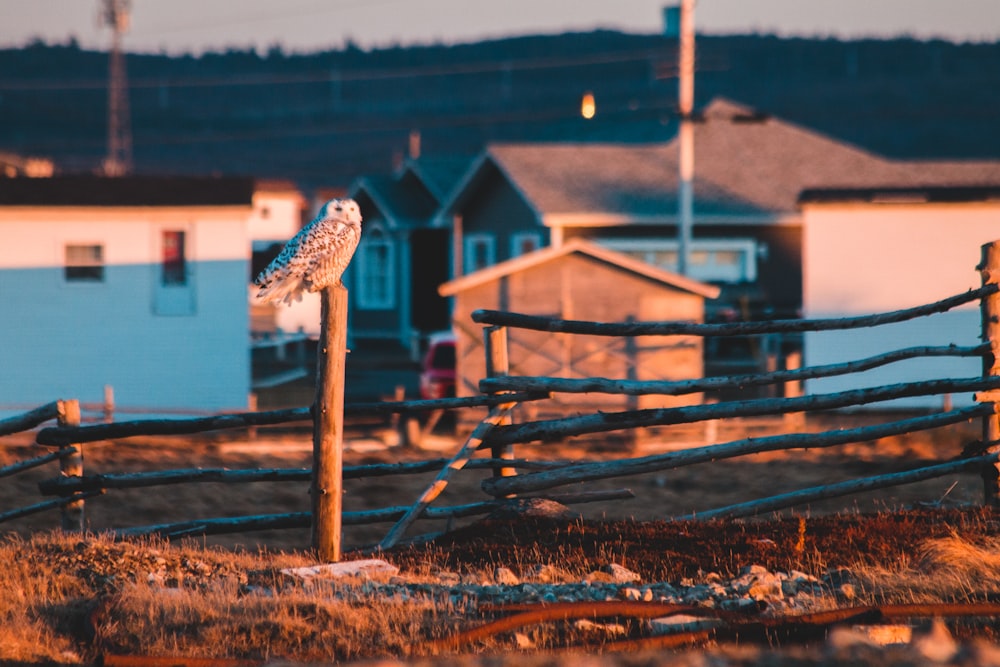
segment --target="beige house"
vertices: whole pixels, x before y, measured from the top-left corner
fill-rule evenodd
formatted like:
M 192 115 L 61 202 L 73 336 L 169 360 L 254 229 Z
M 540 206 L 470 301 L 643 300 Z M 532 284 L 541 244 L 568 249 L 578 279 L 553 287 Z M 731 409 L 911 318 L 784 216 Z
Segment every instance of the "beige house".
M 827 189 L 804 192 L 801 203 L 804 222 L 803 249 L 804 315 L 810 318 L 851 316 L 890 311 L 933 302 L 980 286 L 981 279 L 977 269 L 981 245 L 1000 240 L 1000 163 L 929 163 L 893 186 L 843 190 Z M 806 333 L 804 342 L 805 364 L 814 365 L 843 362 L 911 346 L 936 345 L 974 345 L 979 341 L 980 319 L 978 304 L 974 302 L 948 312 L 877 328 Z M 864 374 L 808 381 L 808 393 L 824 393 L 870 386 L 935 379 L 975 377 L 981 374 L 981 359 L 942 357 L 911 360 L 875 369 Z M 891 407 L 914 408 L 941 408 L 942 397 L 930 396 L 894 401 Z M 971 394 L 949 397 L 955 406 L 970 405 L 975 399 Z M 991 183 L 994 185 L 940 185 L 964 181 Z
M 567 319 L 616 322 L 629 321 L 704 321 L 705 300 L 717 297 L 717 288 L 661 269 L 578 238 L 560 246 L 535 251 L 448 282 L 440 287 L 441 295 L 454 298 L 453 325 L 456 335 L 457 376 L 456 392 L 460 397 L 478 394 L 478 383 L 485 373 L 482 327 L 471 322 L 472 310 L 495 309 Z M 507 333 L 511 375 L 578 378 L 595 377 L 642 380 L 696 379 L 704 374 L 701 337 L 673 336 L 622 338 L 582 335 L 568 335 L 513 329 Z M 701 395 L 631 397 L 597 394 L 558 396 L 550 403 L 555 413 L 661 407 L 699 403 Z

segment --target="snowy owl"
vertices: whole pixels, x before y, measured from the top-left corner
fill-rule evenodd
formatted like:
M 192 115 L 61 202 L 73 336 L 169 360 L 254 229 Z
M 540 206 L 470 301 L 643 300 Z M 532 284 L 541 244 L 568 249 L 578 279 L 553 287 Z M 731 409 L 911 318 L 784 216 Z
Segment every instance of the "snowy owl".
M 323 206 L 314 220 L 299 231 L 286 245 L 281 252 L 256 279 L 255 283 L 259 288 L 257 297 L 265 302 L 288 303 L 301 300 L 303 291 L 316 292 L 326 287 L 342 284 L 342 275 L 353 255 L 360 239 L 362 218 L 358 204 L 353 199 L 332 199 Z

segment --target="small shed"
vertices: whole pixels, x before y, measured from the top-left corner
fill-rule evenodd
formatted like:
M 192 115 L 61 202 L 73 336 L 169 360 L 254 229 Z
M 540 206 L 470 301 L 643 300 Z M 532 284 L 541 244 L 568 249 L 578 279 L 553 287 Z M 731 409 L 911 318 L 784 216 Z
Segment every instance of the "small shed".
M 705 298 L 717 298 L 720 289 L 662 269 L 582 239 L 574 239 L 560 246 L 541 249 L 452 280 L 439 288 L 441 295 L 454 298 L 452 326 L 456 336 L 456 392 L 458 396 L 476 395 L 485 370 L 482 328 L 470 320 L 475 309 L 494 309 L 564 319 L 613 322 L 636 321 L 704 321 Z M 703 350 L 701 337 L 667 336 L 623 338 L 560 334 L 514 329 L 508 331 L 508 350 L 511 375 L 577 378 L 596 377 L 641 380 L 666 380 L 696 378 L 703 375 Z M 567 415 L 598 409 L 608 411 L 695 404 L 701 401 L 700 395 L 634 397 L 598 394 L 558 395 L 543 408 L 532 408 L 529 418 Z

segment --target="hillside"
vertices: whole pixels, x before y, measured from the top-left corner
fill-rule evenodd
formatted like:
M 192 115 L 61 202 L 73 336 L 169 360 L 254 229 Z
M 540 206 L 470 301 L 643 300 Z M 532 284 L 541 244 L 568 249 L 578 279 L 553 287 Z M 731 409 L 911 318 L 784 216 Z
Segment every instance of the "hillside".
M 263 55 L 244 50 L 183 57 L 129 53 L 130 102 L 137 171 L 148 173 L 230 173 L 292 178 L 307 185 L 346 184 L 361 173 L 386 170 L 405 149 L 410 130 L 420 130 L 423 153 L 474 153 L 488 140 L 650 141 L 668 139 L 674 132 L 676 42 L 659 36 L 604 32 L 522 37 L 453 46 L 437 45 L 364 51 L 357 48 L 293 56 L 274 49 Z M 701 104 L 720 94 L 891 157 L 1000 157 L 1000 88 L 994 85 L 1000 66 L 1000 44 L 964 44 L 906 39 L 853 41 L 788 39 L 766 36 L 700 36 L 698 43 L 697 103 Z M 93 169 L 104 153 L 107 55 L 68 45 L 36 45 L 0 52 L 0 150 L 52 157 L 67 170 Z M 598 116 L 587 122 L 577 114 L 583 92 L 594 91 Z

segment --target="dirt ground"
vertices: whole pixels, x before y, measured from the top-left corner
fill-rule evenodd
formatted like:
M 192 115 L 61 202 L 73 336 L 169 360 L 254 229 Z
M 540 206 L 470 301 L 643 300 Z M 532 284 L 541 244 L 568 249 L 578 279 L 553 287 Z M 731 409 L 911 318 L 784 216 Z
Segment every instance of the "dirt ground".
M 586 519 L 623 519 L 654 521 L 811 486 L 898 470 L 953 456 L 980 434 L 978 421 L 940 429 L 838 447 L 756 455 L 671 470 L 553 489 L 553 493 L 587 490 L 629 488 L 636 496 L 632 499 L 572 506 Z M 261 483 L 247 484 L 204 483 L 112 491 L 86 502 L 86 522 L 95 531 L 204 518 L 309 511 L 308 483 Z M 188 440 L 140 438 L 84 445 L 86 474 L 193 468 L 307 468 L 311 466 L 311 439 L 309 433 L 261 429 L 255 438 L 223 436 Z M 918 506 L 946 507 L 982 503 L 982 482 L 976 474 L 959 474 L 921 483 L 816 503 L 784 512 L 784 516 L 816 516 L 834 513 L 867 513 Z M 370 428 L 349 431 L 345 443 L 345 465 L 448 458 L 462 445 L 459 439 L 439 434 L 425 442 L 426 450 L 386 446 L 393 434 Z M 350 511 L 412 504 L 434 478 L 433 473 L 345 480 L 344 509 Z M 657 453 L 682 445 L 674 440 L 655 440 L 626 447 L 609 439 L 580 443 L 518 445 L 516 455 L 523 458 L 578 461 Z M 206 544 L 225 547 L 293 551 L 309 549 L 309 530 L 305 528 L 199 538 Z M 37 483 L 58 473 L 51 465 L 6 478 L 0 488 L 0 512 L 46 500 L 38 492 Z M 434 508 L 488 500 L 478 485 L 489 471 L 467 469 L 455 473 Z M 378 543 L 392 523 L 344 527 L 344 546 L 346 550 Z M 886 420 L 885 416 L 811 415 L 803 429 L 810 431 L 849 427 L 875 420 Z M 59 526 L 58 511 L 48 511 L 4 523 L 0 529 L 24 534 Z M 0 439 L 0 466 L 44 452 L 26 437 Z M 770 427 L 746 421 L 719 426 L 718 441 L 766 433 Z M 409 535 L 441 531 L 448 527 L 443 521 L 420 520 Z M 450 529 L 473 523 L 473 518 L 459 521 Z

